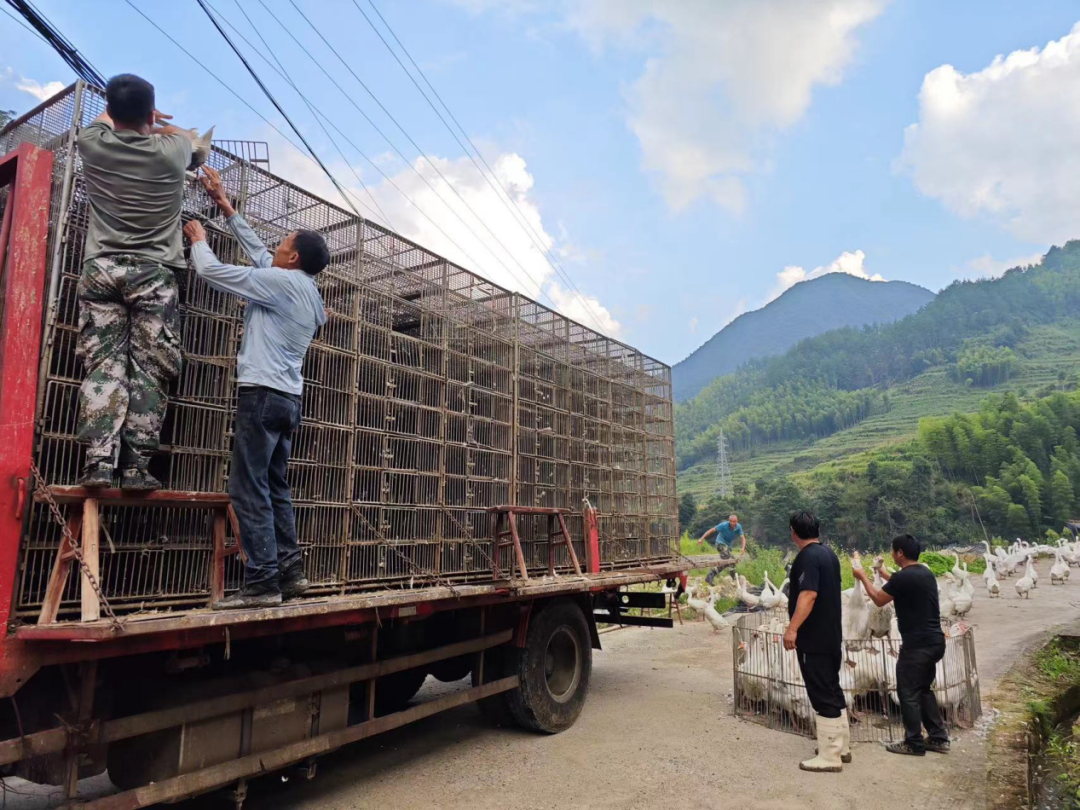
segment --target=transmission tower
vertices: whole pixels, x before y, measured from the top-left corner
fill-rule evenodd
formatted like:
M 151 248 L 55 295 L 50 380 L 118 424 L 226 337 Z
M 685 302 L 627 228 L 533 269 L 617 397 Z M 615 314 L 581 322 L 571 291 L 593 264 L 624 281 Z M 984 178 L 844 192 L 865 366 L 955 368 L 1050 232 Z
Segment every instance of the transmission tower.
M 727 441 L 722 429 L 720 429 L 717 444 L 717 458 L 716 469 L 717 493 L 722 497 L 728 496 L 730 491 L 730 469 L 728 455 Z

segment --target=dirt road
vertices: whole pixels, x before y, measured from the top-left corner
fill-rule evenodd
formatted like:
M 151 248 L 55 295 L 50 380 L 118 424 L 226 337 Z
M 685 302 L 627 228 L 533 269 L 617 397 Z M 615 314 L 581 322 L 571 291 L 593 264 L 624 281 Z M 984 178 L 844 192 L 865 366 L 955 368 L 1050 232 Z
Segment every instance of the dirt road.
M 473 707 L 465 707 L 351 747 L 320 760 L 318 776 L 312 782 L 269 776 L 253 784 L 246 807 L 296 810 L 415 807 L 528 810 L 532 808 L 652 808 L 672 804 L 693 808 L 736 807 L 745 810 L 782 810 L 808 808 L 898 810 L 927 807 L 982 808 L 984 800 L 985 747 L 980 730 L 961 733 L 949 756 L 896 757 L 872 742 L 854 746 L 854 762 L 840 774 L 806 774 L 796 764 L 811 753 L 812 741 L 734 719 L 731 713 L 732 678 L 729 630 L 714 636 L 709 624 L 696 622 L 669 630 L 627 629 L 602 635 L 605 650 L 595 655 L 591 697 L 581 718 L 567 733 L 549 737 L 487 727 Z M 1080 571 L 1071 584 L 1054 588 L 1043 582 L 1028 601 L 1016 598 L 1011 582 L 1004 583 L 1005 597 L 994 601 L 979 593 L 969 619 L 976 629 L 977 654 L 984 700 L 1017 656 L 1056 626 L 1080 625 Z M 29 810 L 45 805 L 40 792 L 36 798 L 8 796 L 8 807 Z M 205 798 L 182 806 L 190 810 L 220 810 L 222 801 Z M 430 681 L 425 690 L 448 688 Z

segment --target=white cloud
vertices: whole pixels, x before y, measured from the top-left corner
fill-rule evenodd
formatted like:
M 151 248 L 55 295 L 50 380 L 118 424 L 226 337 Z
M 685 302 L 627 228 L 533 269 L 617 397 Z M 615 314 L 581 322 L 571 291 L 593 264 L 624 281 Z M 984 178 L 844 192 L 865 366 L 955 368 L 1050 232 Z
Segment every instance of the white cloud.
M 886 281 L 881 275 L 876 273 L 872 275 L 867 272 L 864 266 L 866 257 L 864 251 L 860 250 L 844 252 L 829 264 L 817 267 L 809 271 L 800 266 L 791 265 L 787 266 L 776 274 L 776 282 L 769 294 L 765 303 L 772 301 L 796 283 L 816 278 L 832 273 L 843 273 L 871 281 Z
M 655 176 L 668 205 L 677 212 L 703 197 L 736 214 L 745 208 L 745 178 L 769 168 L 769 140 L 804 116 L 816 87 L 838 85 L 857 51 L 856 31 L 882 13 L 886 0 L 596 0 L 562 0 L 568 23 L 598 50 L 611 42 L 647 55 L 643 73 L 627 90 L 628 124 L 641 144 L 643 169 Z M 496 7 L 517 12 L 529 6 L 519 0 L 456 0 L 474 11 Z
M 692 334 L 696 334 L 699 322 L 699 319 L 696 315 L 690 318 L 688 325 L 689 331 Z
M 519 290 L 569 317 L 616 338 L 623 328 L 612 312 L 585 291 L 568 289 L 545 257 L 545 251 L 575 259 L 581 252 L 565 239 L 556 239 L 546 230 L 539 208 L 530 195 L 534 182 L 523 157 L 510 151 L 487 160 L 516 205 L 503 203 L 502 193 L 487 183 L 467 157 L 452 159 L 431 156 L 431 163 L 419 157 L 413 164 L 417 172 L 404 166 L 395 175 L 390 167 L 382 167 L 391 180 L 360 175 L 396 232 L 508 289 Z M 341 199 L 321 170 L 286 144 L 271 144 L 275 172 L 330 200 Z M 370 215 L 371 197 L 360 188 L 348 167 L 340 163 L 329 166 L 339 181 L 367 207 L 357 205 L 362 214 L 380 222 L 383 217 Z M 441 200 L 440 196 L 461 216 L 459 220 Z M 457 195 L 467 202 L 476 217 L 462 204 Z
M 68 85 L 59 81 L 52 81 L 48 82 L 43 85 L 35 80 L 21 77 L 16 82 L 16 88 L 33 96 L 40 101 L 45 101 L 62 90 Z
M 1080 233 L 1080 187 L 1075 180 L 1080 173 L 1080 107 L 1073 101 L 1080 96 L 1080 22 L 1067 35 L 1044 46 L 996 57 L 986 68 L 966 75 L 947 63 L 925 75 L 919 95 L 919 121 L 906 129 L 904 146 L 898 165 L 910 172 L 920 192 L 940 200 L 949 210 L 966 217 L 985 216 L 1024 240 L 1041 244 L 1060 243 Z
M 995 278 L 1001 276 L 1007 270 L 1019 267 L 1027 267 L 1040 263 L 1043 257 L 1043 252 L 1027 256 L 1020 256 L 1005 260 L 996 260 L 988 253 L 967 261 L 962 268 L 953 268 L 956 275 L 968 278 Z

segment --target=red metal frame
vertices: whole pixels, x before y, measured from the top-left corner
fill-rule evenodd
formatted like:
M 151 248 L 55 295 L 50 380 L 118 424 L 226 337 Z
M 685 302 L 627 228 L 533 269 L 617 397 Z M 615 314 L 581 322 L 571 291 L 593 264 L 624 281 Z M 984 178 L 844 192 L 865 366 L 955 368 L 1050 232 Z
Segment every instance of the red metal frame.
M 0 240 L 0 252 L 2 311 L 0 315 L 0 494 L 0 503 L 10 502 L 10 508 L 0 508 L 0 626 L 6 626 L 10 618 L 15 591 L 22 524 L 22 507 L 33 449 L 34 421 L 41 338 L 40 325 L 43 313 L 53 164 L 53 153 L 29 144 L 24 144 L 0 158 L 0 186 L 10 186 L 8 203 L 5 210 L 6 240 Z

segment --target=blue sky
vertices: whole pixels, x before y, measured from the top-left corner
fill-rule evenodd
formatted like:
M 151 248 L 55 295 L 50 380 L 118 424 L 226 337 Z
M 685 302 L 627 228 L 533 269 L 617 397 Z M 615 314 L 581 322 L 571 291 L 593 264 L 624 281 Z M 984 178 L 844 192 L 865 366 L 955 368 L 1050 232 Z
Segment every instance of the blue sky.
M 343 160 L 297 95 L 256 56 L 254 64 L 342 183 L 366 202 L 350 163 L 396 229 L 503 283 L 523 289 L 669 363 L 681 359 L 742 310 L 757 308 L 795 280 L 833 270 L 909 281 L 937 290 L 962 277 L 994 274 L 1080 232 L 1080 191 L 1074 190 L 1080 130 L 1074 102 L 1080 89 L 1080 35 L 1070 33 L 1080 14 L 1074 3 L 848 0 L 379 0 L 375 3 L 517 202 L 512 214 L 440 122 L 350 0 L 295 0 L 430 160 L 424 159 L 299 16 L 289 0 L 264 0 L 406 156 L 403 161 L 267 14 L 259 0 L 210 0 L 214 8 L 258 44 L 240 9 L 249 14 L 298 87 L 374 161 L 375 167 L 342 141 Z M 218 137 L 270 141 L 272 169 L 334 197 L 318 170 L 120 0 L 37 0 L 37 5 L 103 73 L 136 72 L 156 83 L 160 106 L 190 127 L 216 124 Z M 287 129 L 193 0 L 166 3 L 132 0 L 283 130 Z M 49 82 L 71 82 L 71 71 L 42 43 L 0 14 L 0 108 L 26 110 Z M 589 303 L 584 305 L 535 247 L 548 248 Z M 376 22 L 369 0 L 356 2 Z M 387 176 L 417 204 L 407 204 Z

